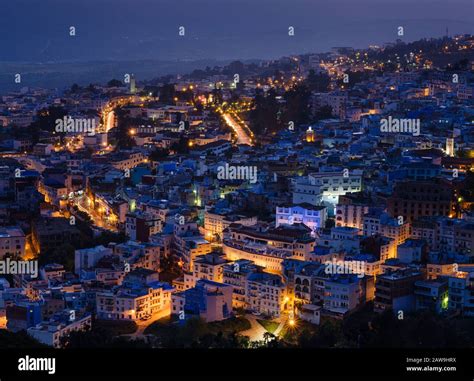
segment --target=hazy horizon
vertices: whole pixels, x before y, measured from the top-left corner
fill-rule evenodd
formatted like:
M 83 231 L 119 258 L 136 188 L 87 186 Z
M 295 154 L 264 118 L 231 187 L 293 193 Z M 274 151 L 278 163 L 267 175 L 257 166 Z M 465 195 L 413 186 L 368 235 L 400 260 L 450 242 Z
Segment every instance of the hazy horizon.
M 419 0 L 414 3 L 408 0 L 290 0 L 225 0 L 79 0 L 1 0 L 0 27 L 3 48 L 0 52 L 0 62 L 60 62 L 113 61 L 155 59 L 162 61 L 212 59 L 218 60 L 241 59 L 266 59 L 308 52 L 324 52 L 335 46 L 350 46 L 359 48 L 396 40 L 396 27 L 405 26 L 404 41 L 411 41 L 426 37 L 442 37 L 448 27 L 450 35 L 458 33 L 474 33 L 474 2 L 470 0 Z M 186 36 L 178 36 L 178 26 L 186 27 Z M 69 26 L 76 27 L 76 37 L 69 36 Z M 288 26 L 295 27 L 295 37 L 288 36 Z
M 0 91 L 19 88 L 12 80 L 15 73 L 22 72 L 24 86 L 63 87 L 75 83 L 105 82 L 115 77 L 120 79 L 124 72 L 134 72 L 139 79 L 149 79 L 163 75 L 188 72 L 194 69 L 235 60 L 256 60 L 275 59 L 286 55 L 325 52 L 336 46 L 360 48 L 397 40 L 397 26 L 404 26 L 405 34 L 401 39 L 406 42 L 445 35 L 448 27 L 449 35 L 474 32 L 474 25 L 471 20 L 474 13 L 474 0 L 419 0 L 415 3 L 409 0 L 178 0 L 0 0 L 0 32 L 2 36 L 2 48 L 0 52 Z M 178 36 L 179 26 L 185 26 L 185 37 Z M 69 26 L 76 27 L 76 36 L 69 36 Z M 295 27 L 295 36 L 288 36 L 289 26 Z

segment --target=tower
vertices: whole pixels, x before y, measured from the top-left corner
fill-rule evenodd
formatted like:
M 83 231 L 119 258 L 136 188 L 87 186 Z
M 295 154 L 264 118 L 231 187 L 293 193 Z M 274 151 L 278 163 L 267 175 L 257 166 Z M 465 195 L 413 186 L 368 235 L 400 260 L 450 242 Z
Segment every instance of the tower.
M 452 137 L 448 137 L 446 140 L 446 154 L 451 157 L 455 156 L 454 155 L 454 138 Z
M 130 92 L 131 94 L 135 94 L 136 92 L 136 81 L 134 75 L 132 74 L 130 81 Z
M 310 126 L 309 126 L 306 132 L 306 142 L 311 143 L 311 142 L 315 142 L 315 131 L 311 129 L 313 128 Z

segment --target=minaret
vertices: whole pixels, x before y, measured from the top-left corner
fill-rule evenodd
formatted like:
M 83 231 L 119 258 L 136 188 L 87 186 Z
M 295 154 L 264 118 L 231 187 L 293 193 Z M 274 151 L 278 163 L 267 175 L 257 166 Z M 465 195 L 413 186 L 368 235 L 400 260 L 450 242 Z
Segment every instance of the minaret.
M 451 136 L 446 139 L 446 154 L 450 157 L 454 157 L 454 138 Z
M 136 92 L 136 81 L 133 73 L 130 80 L 130 92 L 131 94 L 135 94 Z
M 313 128 L 310 126 L 309 126 L 306 132 L 306 142 L 311 143 L 311 142 L 315 142 L 315 131 L 311 129 Z

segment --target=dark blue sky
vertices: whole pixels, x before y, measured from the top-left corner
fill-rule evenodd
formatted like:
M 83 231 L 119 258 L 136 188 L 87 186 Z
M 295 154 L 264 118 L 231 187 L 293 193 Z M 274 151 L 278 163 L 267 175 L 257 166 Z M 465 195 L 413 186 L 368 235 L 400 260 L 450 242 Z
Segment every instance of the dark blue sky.
M 370 44 L 396 40 L 396 26 L 403 25 L 406 33 L 405 40 L 409 41 L 425 37 L 440 37 L 449 28 L 450 33 L 474 33 L 474 0 L 0 0 L 0 32 L 1 38 L 0 61 L 26 61 L 30 62 L 67 61 L 158 59 L 199 59 L 203 58 L 226 59 L 270 58 L 295 53 L 324 51 L 334 46 L 364 47 Z M 68 35 L 69 25 L 77 26 L 77 36 L 73 38 Z M 186 26 L 186 36 L 180 39 L 177 32 L 180 25 Z M 294 26 L 297 34 L 293 37 L 287 37 L 288 26 Z

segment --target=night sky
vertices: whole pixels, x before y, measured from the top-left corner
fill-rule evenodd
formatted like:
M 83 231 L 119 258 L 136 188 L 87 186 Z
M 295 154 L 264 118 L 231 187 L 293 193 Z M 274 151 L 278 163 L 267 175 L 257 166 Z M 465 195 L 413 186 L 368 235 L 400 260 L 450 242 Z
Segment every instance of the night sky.
M 71 61 L 152 59 L 169 60 L 276 58 L 287 54 L 325 51 L 334 46 L 364 47 L 395 40 L 397 25 L 405 26 L 405 42 L 425 37 L 439 37 L 445 34 L 448 26 L 450 35 L 457 33 L 474 33 L 474 0 L 235 0 L 4 0 L 0 0 L 0 30 L 1 37 L 0 61 L 56 62 Z M 70 37 L 68 33 L 71 25 L 77 27 L 77 37 Z M 186 27 L 186 37 L 178 37 L 178 29 L 181 25 Z M 296 36 L 288 37 L 288 26 L 295 26 Z

